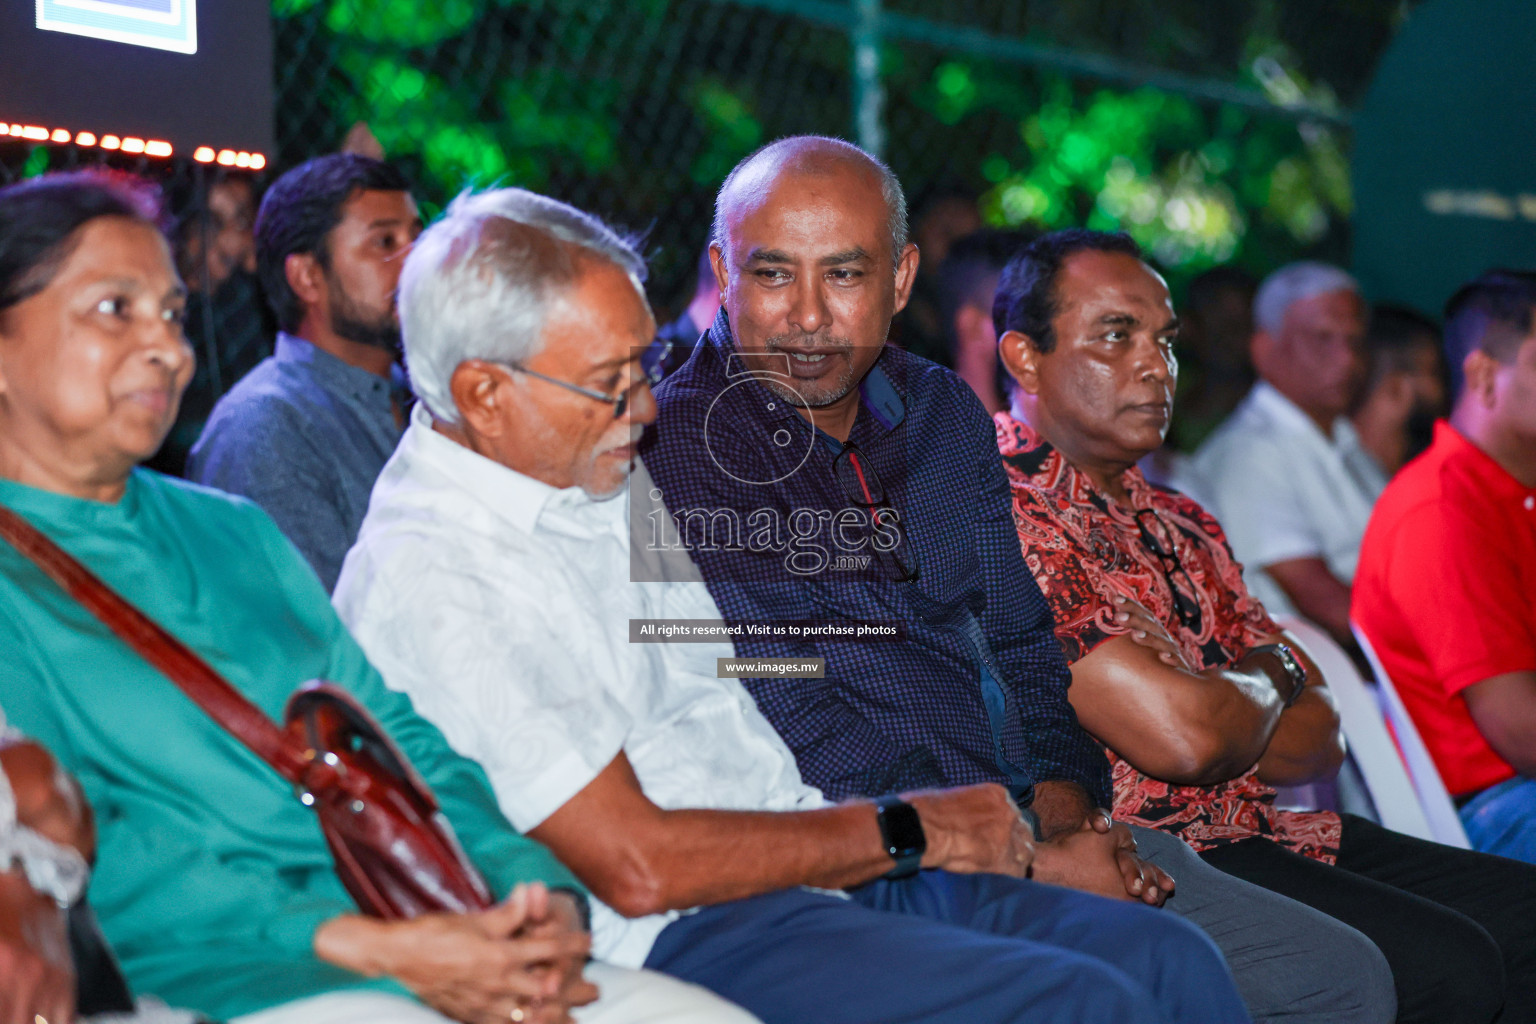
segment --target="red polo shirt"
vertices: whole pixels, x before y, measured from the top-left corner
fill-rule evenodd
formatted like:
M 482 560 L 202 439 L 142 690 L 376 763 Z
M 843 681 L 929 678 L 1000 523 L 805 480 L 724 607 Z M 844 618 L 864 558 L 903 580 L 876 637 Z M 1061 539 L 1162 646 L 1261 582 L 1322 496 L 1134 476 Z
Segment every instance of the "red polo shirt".
M 1440 422 L 1432 446 L 1397 475 L 1378 500 L 1364 538 L 1353 590 L 1352 617 L 1374 646 L 1453 795 L 1467 795 L 1515 776 L 1517 771 L 1486 743 L 1471 716 L 1461 691 L 1492 676 L 1536 668 L 1536 491 L 1522 484 L 1445 422 Z

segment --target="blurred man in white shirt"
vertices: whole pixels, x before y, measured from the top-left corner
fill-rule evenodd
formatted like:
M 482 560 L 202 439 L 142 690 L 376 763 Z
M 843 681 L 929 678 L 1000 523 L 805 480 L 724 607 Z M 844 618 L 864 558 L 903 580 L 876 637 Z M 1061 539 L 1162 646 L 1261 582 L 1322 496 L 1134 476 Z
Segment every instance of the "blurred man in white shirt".
M 1192 469 L 1200 492 L 1226 530 L 1236 556 L 1245 566 L 1245 583 L 1274 616 L 1299 613 L 1326 628 L 1341 644 L 1352 645 L 1349 627 L 1350 586 L 1370 509 L 1386 482 L 1346 415 L 1365 372 L 1364 346 L 1368 309 L 1353 278 L 1338 267 L 1303 261 L 1285 266 L 1265 279 L 1254 300 L 1255 328 L 1251 349 L 1259 380 L 1235 412 L 1197 451 Z

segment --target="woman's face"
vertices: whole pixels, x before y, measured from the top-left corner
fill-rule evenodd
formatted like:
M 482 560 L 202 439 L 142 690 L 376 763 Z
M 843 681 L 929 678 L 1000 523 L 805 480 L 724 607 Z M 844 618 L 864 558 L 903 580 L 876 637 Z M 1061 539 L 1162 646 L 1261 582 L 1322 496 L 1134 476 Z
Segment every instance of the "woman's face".
M 157 230 L 141 221 L 116 216 L 98 218 L 79 228 L 72 249 L 44 290 L 0 314 L 0 466 L 0 473 L 46 485 L 46 478 L 59 477 L 57 489 L 76 491 L 122 482 L 133 465 L 155 453 L 175 419 L 181 394 L 193 373 L 193 354 L 181 331 L 186 292 L 173 266 L 167 244 Z

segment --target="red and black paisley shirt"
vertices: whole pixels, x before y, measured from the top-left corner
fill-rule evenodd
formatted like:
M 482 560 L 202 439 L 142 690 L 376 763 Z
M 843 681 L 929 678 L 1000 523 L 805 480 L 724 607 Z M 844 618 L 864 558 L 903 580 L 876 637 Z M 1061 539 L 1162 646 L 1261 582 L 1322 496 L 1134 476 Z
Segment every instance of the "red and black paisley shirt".
M 1195 670 L 1232 666 L 1251 647 L 1280 629 L 1249 593 L 1220 525 L 1199 504 L 1180 493 L 1153 486 L 1133 467 L 1123 478 L 1133 505 L 1129 509 L 1108 498 L 1025 423 L 1001 412 L 995 418 L 998 441 L 1011 482 L 1014 517 L 1025 559 L 1054 612 L 1057 637 L 1070 664 L 1126 629 L 1114 620 L 1113 598 L 1123 594 L 1141 603 L 1161 620 Z M 1291 850 L 1331 864 L 1338 855 L 1341 822 L 1334 813 L 1281 811 L 1274 806 L 1276 790 L 1256 777 L 1254 768 L 1231 781 L 1211 786 L 1173 785 L 1147 776 L 1106 747 L 1112 766 L 1115 818 L 1176 834 L 1198 851 L 1256 836 L 1268 836 Z M 1135 512 L 1149 509 L 1156 513 L 1159 542 L 1172 542 L 1186 575 L 1176 577 L 1200 612 L 1186 625 L 1176 611 L 1174 589 L 1161 558 L 1146 545 Z

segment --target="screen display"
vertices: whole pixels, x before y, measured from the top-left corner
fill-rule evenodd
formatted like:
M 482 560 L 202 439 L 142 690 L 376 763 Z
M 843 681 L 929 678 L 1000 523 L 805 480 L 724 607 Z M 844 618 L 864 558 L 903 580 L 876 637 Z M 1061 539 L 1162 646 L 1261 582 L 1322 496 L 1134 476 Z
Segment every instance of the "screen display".
M 197 53 L 197 0 L 36 0 L 36 24 L 39 29 L 75 34 L 109 41 L 191 54 Z
M 46 128 L 52 137 L 57 134 L 134 137 L 170 142 L 177 154 L 189 156 L 200 146 L 273 155 L 272 5 L 266 0 L 0 0 L 0 123 Z

